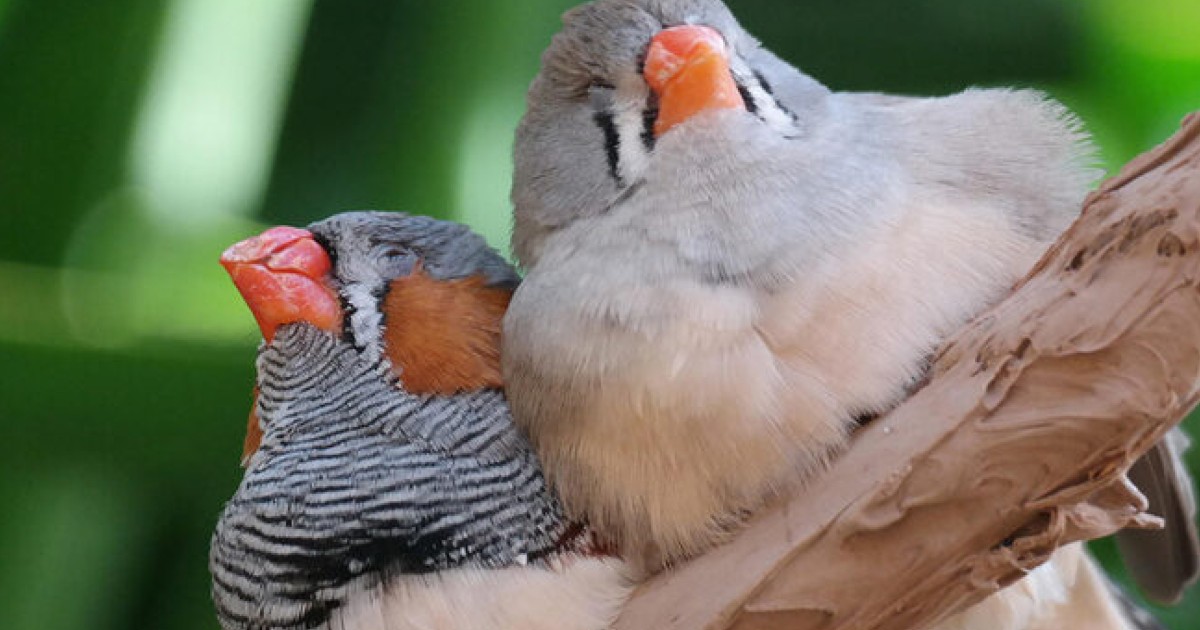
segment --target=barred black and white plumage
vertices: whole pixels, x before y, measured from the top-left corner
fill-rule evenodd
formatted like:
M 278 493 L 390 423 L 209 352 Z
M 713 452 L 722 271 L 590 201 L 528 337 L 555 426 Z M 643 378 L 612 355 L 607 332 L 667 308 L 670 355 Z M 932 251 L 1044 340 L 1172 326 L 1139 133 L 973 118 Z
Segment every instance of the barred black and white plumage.
M 248 462 L 244 478 L 222 514 L 213 537 L 210 563 L 217 614 L 226 630 L 426 627 L 530 627 L 530 603 L 502 602 L 503 610 L 461 612 L 430 623 L 464 597 L 461 593 L 439 598 L 443 575 L 479 570 L 479 577 L 467 576 L 465 588 L 492 589 L 486 582 L 493 575 L 512 585 L 514 568 L 533 573 L 537 599 L 553 594 L 544 584 L 596 595 L 595 606 L 579 605 L 575 619 L 547 620 L 546 628 L 604 628 L 624 592 L 619 567 L 614 561 L 571 558 L 579 526 L 566 522 L 556 497 L 549 491 L 530 446 L 512 422 L 502 390 L 486 387 L 445 396 L 407 392 L 382 347 L 380 306 L 390 279 L 421 266 L 446 279 L 479 273 L 503 283 L 516 278 L 515 273 L 477 237 L 458 225 L 402 215 L 353 213 L 313 226 L 313 231 L 334 258 L 334 284 L 348 311 L 342 332 L 324 330 L 304 321 L 281 326 L 259 350 L 256 413 L 264 433 L 260 445 Z M 404 619 L 386 618 L 385 605 L 402 610 Z M 428 251 L 414 246 L 414 236 L 428 237 Z M 382 245 L 390 260 L 372 258 Z
M 324 621 L 351 589 L 372 586 L 390 573 L 423 573 L 471 564 L 492 567 L 535 561 L 552 552 L 566 530 L 558 504 L 547 490 L 534 457 L 512 425 L 501 393 L 494 391 L 471 392 L 454 398 L 412 396 L 391 385 L 384 366 L 363 361 L 354 348 L 305 323 L 284 327 L 259 356 L 259 415 L 271 426 L 242 483 L 224 513 L 214 539 L 212 565 L 217 608 L 226 627 L 307 628 Z

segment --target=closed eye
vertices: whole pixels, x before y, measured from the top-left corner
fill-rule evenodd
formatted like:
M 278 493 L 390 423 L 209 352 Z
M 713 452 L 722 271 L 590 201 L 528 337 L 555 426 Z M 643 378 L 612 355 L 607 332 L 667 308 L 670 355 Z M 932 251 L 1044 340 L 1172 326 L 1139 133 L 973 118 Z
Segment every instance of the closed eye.
M 589 103 L 593 110 L 598 111 L 611 108 L 615 96 L 616 88 L 604 82 L 594 81 L 587 87 L 587 95 Z
M 402 246 L 384 241 L 375 243 L 372 250 L 374 256 L 385 264 L 395 263 L 400 261 L 404 261 L 412 257 L 412 252 L 408 249 Z

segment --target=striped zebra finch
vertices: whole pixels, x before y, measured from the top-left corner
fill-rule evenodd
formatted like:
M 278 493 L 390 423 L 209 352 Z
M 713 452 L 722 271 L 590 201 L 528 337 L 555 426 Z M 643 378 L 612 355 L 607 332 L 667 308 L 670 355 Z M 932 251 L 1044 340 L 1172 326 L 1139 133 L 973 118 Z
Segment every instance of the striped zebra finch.
M 216 612 L 225 630 L 324 628 L 370 630 L 498 628 L 596 630 L 607 627 L 629 590 L 621 562 L 601 552 L 584 526 L 566 520 L 525 438 L 512 423 L 499 376 L 499 324 L 519 276 L 477 235 L 458 224 L 396 213 L 344 213 L 302 229 L 279 227 L 230 247 L 221 259 L 257 319 L 265 339 L 258 353 L 256 397 L 245 446 L 243 480 L 222 513 L 212 539 L 210 563 Z

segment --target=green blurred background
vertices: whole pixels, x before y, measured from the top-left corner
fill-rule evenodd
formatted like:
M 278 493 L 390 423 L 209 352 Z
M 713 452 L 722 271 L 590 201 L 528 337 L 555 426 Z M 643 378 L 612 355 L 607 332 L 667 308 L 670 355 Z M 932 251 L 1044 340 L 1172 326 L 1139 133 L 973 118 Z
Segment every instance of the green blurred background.
M 571 0 L 392 0 L 384 2 L 285 0 L 0 0 L 0 471 L 0 605 L 7 629 L 216 629 L 208 598 L 207 545 L 214 518 L 239 479 L 238 459 L 250 397 L 256 328 L 215 260 L 224 246 L 274 223 L 302 224 L 342 209 L 399 209 L 468 221 L 504 248 L 509 221 L 510 138 L 541 51 Z M 1170 135 L 1185 112 L 1200 108 L 1200 2 L 1193 0 L 732 0 L 732 8 L 769 47 L 834 88 L 936 94 L 981 84 L 1043 87 L 1078 111 L 1099 139 L 1107 166 L 1117 166 Z M 1161 613 L 1173 629 L 1200 628 L 1200 593 L 1193 589 L 1183 607 Z M 1111 567 L 1111 545 L 1097 546 Z

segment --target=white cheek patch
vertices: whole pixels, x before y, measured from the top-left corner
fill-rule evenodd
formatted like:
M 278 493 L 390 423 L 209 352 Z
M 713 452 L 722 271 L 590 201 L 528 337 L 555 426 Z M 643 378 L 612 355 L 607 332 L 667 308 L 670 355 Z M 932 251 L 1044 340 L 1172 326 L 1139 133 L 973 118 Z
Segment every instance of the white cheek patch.
M 383 346 L 381 335 L 384 323 L 379 304 L 379 291 L 362 283 L 355 283 L 347 286 L 342 295 L 350 305 L 349 322 L 350 330 L 354 337 L 355 346 L 372 358 L 380 354 Z
M 621 179 L 628 183 L 636 182 L 649 164 L 649 150 L 643 137 L 646 128 L 644 118 L 646 105 L 649 95 L 648 87 L 642 86 L 641 90 L 618 99 L 612 105 L 613 120 L 618 134 L 618 169 Z

